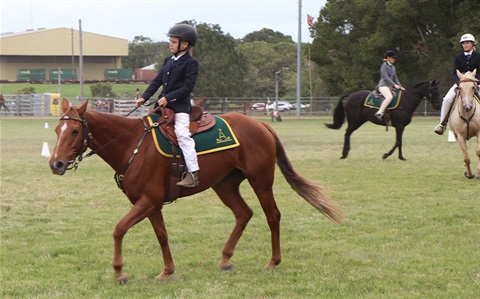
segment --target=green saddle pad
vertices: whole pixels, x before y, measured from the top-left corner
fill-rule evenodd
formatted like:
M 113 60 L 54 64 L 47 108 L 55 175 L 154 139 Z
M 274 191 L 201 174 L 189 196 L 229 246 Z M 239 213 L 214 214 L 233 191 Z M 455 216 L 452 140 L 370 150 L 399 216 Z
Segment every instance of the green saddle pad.
M 220 117 L 214 115 L 216 122 L 215 126 L 208 130 L 194 135 L 193 136 L 195 143 L 195 147 L 197 155 L 201 155 L 224 150 L 236 147 L 240 145 L 234 133 L 227 122 Z M 173 150 L 172 145 L 169 141 L 160 131 L 159 127 L 155 127 L 152 133 L 155 145 L 160 154 L 166 157 L 173 158 Z M 153 125 L 158 119 L 161 116 L 157 114 L 152 114 L 146 117 L 150 125 Z
M 368 94 L 368 95 L 365 100 L 364 106 L 366 106 L 372 108 L 380 108 L 381 103 L 383 99 L 375 96 L 375 92 L 373 91 Z M 387 109 L 395 109 L 399 105 L 402 93 L 402 90 L 396 90 L 393 98 Z

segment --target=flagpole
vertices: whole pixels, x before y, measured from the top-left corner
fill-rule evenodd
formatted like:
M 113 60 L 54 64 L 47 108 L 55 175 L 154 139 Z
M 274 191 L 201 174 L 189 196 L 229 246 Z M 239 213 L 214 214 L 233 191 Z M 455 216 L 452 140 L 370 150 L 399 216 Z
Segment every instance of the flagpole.
M 309 44 L 308 49 L 308 54 L 309 72 L 310 90 L 310 116 L 312 113 L 312 101 L 313 103 L 312 96 L 312 69 L 311 52 L 311 44 Z
M 298 3 L 298 34 L 297 55 L 297 71 L 296 102 L 297 106 L 296 111 L 296 115 L 300 117 L 301 102 L 300 104 L 301 98 L 301 46 L 301 10 L 302 4 L 301 0 L 299 0 Z

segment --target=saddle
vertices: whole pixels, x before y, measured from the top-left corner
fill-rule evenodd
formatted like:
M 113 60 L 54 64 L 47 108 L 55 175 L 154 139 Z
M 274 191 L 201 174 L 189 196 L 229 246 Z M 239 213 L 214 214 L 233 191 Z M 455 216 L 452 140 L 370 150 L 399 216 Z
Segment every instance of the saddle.
M 208 130 L 215 126 L 216 121 L 212 114 L 207 112 L 203 112 L 202 108 L 198 106 L 192 106 L 192 112 L 190 115 L 190 124 L 189 128 L 192 136 L 198 133 L 200 133 Z M 172 109 L 164 107 L 159 107 L 152 112 L 162 116 L 157 120 L 165 122 L 159 126 L 161 133 L 176 146 L 178 146 L 178 142 L 177 137 L 174 131 L 174 125 L 175 113 Z

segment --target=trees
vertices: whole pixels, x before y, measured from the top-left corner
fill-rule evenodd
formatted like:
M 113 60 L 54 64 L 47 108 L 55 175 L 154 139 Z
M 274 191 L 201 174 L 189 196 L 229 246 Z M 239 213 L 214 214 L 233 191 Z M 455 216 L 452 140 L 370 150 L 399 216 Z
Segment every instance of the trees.
M 194 56 L 199 62 L 199 75 L 195 89 L 195 95 L 202 96 L 220 97 L 227 96 L 241 96 L 246 89 L 245 81 L 245 77 L 247 70 L 247 65 L 245 57 L 236 47 L 234 38 L 227 34 L 223 33 L 219 25 L 201 23 L 196 25 L 198 36 L 197 44 L 194 49 Z M 195 25 L 193 21 L 190 21 L 191 25 Z
M 123 68 L 129 68 L 134 69 L 139 68 L 155 63 L 158 57 L 160 57 L 163 55 L 168 55 L 168 43 L 154 43 L 152 39 L 147 37 L 141 36 L 136 36 L 132 42 L 129 42 L 129 56 L 123 59 Z
M 411 85 L 420 81 L 438 79 L 451 83 L 451 68 L 454 54 L 459 51 L 458 41 L 461 34 L 467 32 L 480 33 L 480 22 L 476 21 L 480 5 L 480 1 L 470 0 L 448 1 L 424 0 L 394 0 L 390 1 L 370 0 L 357 1 L 349 0 L 329 0 L 326 5 L 320 12 L 315 29 L 311 31 L 314 38 L 312 45 L 312 59 L 320 68 L 320 77 L 324 82 L 329 94 L 338 94 L 363 89 L 373 89 L 379 80 L 379 70 L 383 53 L 389 49 L 396 51 L 398 56 L 396 63 L 400 80 L 405 85 Z

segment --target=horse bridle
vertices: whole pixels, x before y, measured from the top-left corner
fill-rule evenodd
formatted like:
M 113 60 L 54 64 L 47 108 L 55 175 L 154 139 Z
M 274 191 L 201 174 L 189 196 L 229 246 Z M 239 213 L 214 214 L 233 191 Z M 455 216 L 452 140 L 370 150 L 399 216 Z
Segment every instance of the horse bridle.
M 474 110 L 472 114 L 468 119 L 464 117 L 460 113 L 460 109 L 458 109 L 457 108 L 460 119 L 461 119 L 466 123 L 467 127 L 467 138 L 465 139 L 469 140 L 471 136 L 469 136 L 469 127 L 471 119 L 473 118 L 476 112 L 477 104 L 476 106 L 474 102 Z M 458 86 L 461 84 L 459 83 L 468 82 L 472 82 L 477 83 L 477 81 L 470 79 L 463 79 L 458 82 Z M 476 96 L 480 98 L 476 90 L 474 93 L 474 101 L 476 101 L 475 96 Z M 461 99 L 461 95 L 459 91 L 457 97 Z
M 80 152 L 73 160 L 68 161 L 69 165 L 66 170 L 77 169 L 79 164 L 83 159 L 83 154 L 87 149 L 88 147 L 92 148 L 93 145 L 92 136 L 89 132 L 88 125 L 86 119 L 76 118 L 78 117 L 72 117 L 67 115 L 63 115 L 60 119 L 60 121 L 64 120 L 66 120 L 64 121 L 71 120 L 77 121 L 83 124 L 84 130 L 82 145 Z M 87 157 L 91 156 L 88 153 L 86 157 Z
M 60 118 L 60 120 L 72 120 L 80 122 L 84 126 L 84 131 L 82 145 L 81 149 L 78 155 L 72 160 L 68 161 L 69 165 L 66 170 L 77 169 L 79 164 L 83 159 L 91 156 L 97 154 L 97 152 L 111 144 L 113 142 L 117 140 L 130 131 L 139 124 L 143 122 L 143 118 L 138 122 L 129 128 L 124 132 L 108 142 L 97 149 L 93 149 L 93 139 L 92 135 L 89 131 L 87 120 L 75 117 L 65 115 Z M 92 150 L 84 156 L 82 155 L 89 147 Z

